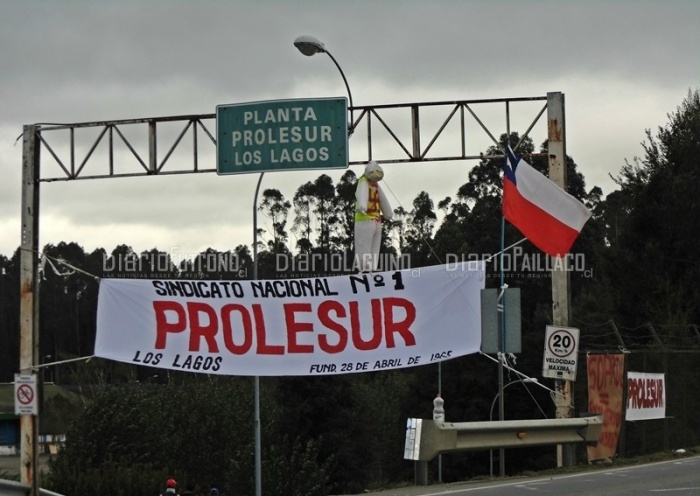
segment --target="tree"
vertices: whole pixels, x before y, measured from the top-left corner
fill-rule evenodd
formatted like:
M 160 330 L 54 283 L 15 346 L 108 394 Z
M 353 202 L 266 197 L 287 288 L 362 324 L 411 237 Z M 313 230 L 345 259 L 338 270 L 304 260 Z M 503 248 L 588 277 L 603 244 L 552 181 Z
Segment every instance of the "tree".
M 42 263 L 43 268 L 40 283 L 40 321 L 44 339 L 40 340 L 40 356 L 57 356 L 59 349 L 69 354 L 71 358 L 85 356 L 92 352 L 92 347 L 88 344 L 94 342 L 95 334 L 92 322 L 86 318 L 94 315 L 96 304 L 96 291 L 87 293 L 88 288 L 96 290 L 98 281 L 84 272 L 74 270 L 86 266 L 86 257 L 82 247 L 75 243 L 62 242 L 57 245 L 46 245 L 42 253 L 46 256 Z M 65 261 L 69 266 L 60 262 Z
M 288 253 L 288 249 L 286 245 L 288 238 L 288 234 L 286 230 L 286 225 L 291 204 L 278 189 L 267 189 L 263 191 L 262 200 L 258 209 L 260 211 L 272 221 L 272 237 L 268 242 L 268 251 L 275 253 Z
M 385 229 L 392 245 L 395 243 L 399 248 L 400 253 L 403 253 L 404 248 L 407 246 L 407 237 L 406 228 L 409 217 L 409 213 L 401 205 L 393 210 L 393 219 L 384 223 Z
M 151 248 L 153 249 L 142 252 L 139 257 L 139 269 L 148 274 L 148 277 L 154 279 L 168 278 L 178 273 L 178 268 L 171 258 L 171 254 L 160 251 L 155 248 Z M 199 273 L 204 272 L 200 267 Z
M 630 209 L 623 226 L 616 226 L 622 233 L 612 248 L 610 271 L 616 287 L 616 304 L 620 317 L 629 322 L 652 321 L 670 324 L 696 322 L 700 314 L 700 291 L 696 283 L 700 274 L 700 258 L 697 247 L 700 242 L 700 198 L 696 192 L 700 179 L 696 158 L 700 155 L 700 93 L 692 91 L 674 113 L 670 114 L 668 125 L 659 128 L 656 137 L 647 129 L 647 141 L 643 143 L 645 157 L 623 167 L 616 180 L 629 203 L 617 210 Z
M 252 423 L 250 407 L 252 403 L 252 390 L 248 379 L 189 375 L 181 384 L 149 384 L 133 383 L 105 388 L 80 416 L 67 434 L 66 443 L 51 465 L 49 487 L 62 494 L 88 494 L 112 492 L 133 496 L 150 496 L 157 494 L 165 478 L 174 476 L 183 487 L 190 486 L 205 490 L 212 481 L 217 481 L 224 494 L 252 494 L 254 485 Z M 297 477 L 265 480 L 265 494 L 304 494 L 320 496 L 327 494 L 327 471 L 331 461 L 318 458 L 318 450 L 313 442 L 307 443 L 297 436 L 285 437 L 288 431 L 279 406 L 271 395 L 274 387 L 262 387 L 261 409 L 265 416 L 261 432 L 264 442 L 263 461 L 268 467 L 281 466 L 287 476 L 296 473 Z
M 315 180 L 314 184 L 312 202 L 314 206 L 312 211 L 315 215 L 318 226 L 316 230 L 318 234 L 317 241 L 317 246 L 321 252 L 328 253 L 331 247 L 331 243 L 332 235 L 337 226 L 338 222 L 336 207 L 335 187 L 331 178 L 327 174 L 323 174 Z
M 267 189 L 263 191 L 262 200 L 257 209 L 272 222 L 271 236 L 266 243 L 267 249 L 257 253 L 258 268 L 258 279 L 267 279 L 279 276 L 278 272 L 286 272 L 286 267 L 292 256 L 287 246 L 288 236 L 286 228 L 291 204 L 278 189 Z M 258 230 L 261 235 L 265 232 L 264 228 Z
M 336 205 L 337 229 L 334 236 L 330 239 L 334 251 L 350 253 L 353 245 L 354 233 L 355 193 L 357 179 L 356 175 L 352 170 L 348 170 L 343 175 L 336 186 Z
M 298 188 L 293 198 L 294 212 L 295 216 L 292 228 L 292 232 L 299 236 L 296 246 L 300 253 L 310 254 L 313 246 L 312 241 L 312 225 L 313 197 L 315 193 L 314 183 L 308 182 Z
M 308 182 L 300 187 L 295 194 L 293 202 L 295 211 L 295 217 L 293 231 L 304 238 L 305 242 L 299 241 L 297 245 L 302 252 L 308 252 L 314 245 L 312 237 L 313 231 L 317 233 L 315 246 L 319 252 L 326 253 L 331 249 L 331 242 L 339 223 L 335 188 L 332 179 L 327 174 L 322 174 L 313 182 Z
M 404 245 L 400 247 L 402 252 L 410 255 L 411 259 L 411 265 L 416 267 L 436 264 L 440 262 L 437 258 L 432 247 L 433 230 L 437 219 L 437 216 L 434 210 L 434 203 L 427 192 L 421 191 L 413 201 L 413 207 L 408 216 L 408 224 L 405 231 Z
M 19 299 L 20 276 L 19 269 L 20 250 L 18 249 L 10 260 L 0 255 L 0 340 L 3 344 L 0 348 L 0 382 L 11 382 L 16 372 L 19 368 L 19 311 L 20 306 Z
M 133 274 L 140 271 L 139 264 L 139 257 L 130 246 L 124 245 L 117 245 L 113 250 L 108 258 L 104 260 L 103 269 L 100 274 L 105 277 L 133 277 Z
M 468 182 L 458 188 L 455 200 L 449 202 L 449 210 L 436 235 L 436 242 L 443 252 L 454 254 L 459 258 L 467 254 L 477 254 L 486 256 L 500 251 L 502 176 L 504 158 L 484 158 L 468 172 Z M 531 138 L 525 138 L 517 150 L 522 155 L 529 156 L 535 150 Z M 508 143 L 514 148 L 520 140 L 518 133 L 511 133 L 510 138 L 504 134 L 500 137 L 501 147 Z M 516 231 L 510 226 L 506 228 L 506 245 L 515 242 Z M 501 148 L 492 146 L 483 154 L 487 157 L 502 155 Z M 448 204 L 442 204 L 445 209 Z

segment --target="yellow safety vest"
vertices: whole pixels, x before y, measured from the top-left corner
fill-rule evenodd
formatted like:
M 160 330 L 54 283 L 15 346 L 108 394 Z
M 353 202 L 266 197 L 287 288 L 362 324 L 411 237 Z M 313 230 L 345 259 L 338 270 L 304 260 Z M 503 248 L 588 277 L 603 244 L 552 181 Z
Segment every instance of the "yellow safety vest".
M 379 195 L 379 190 L 376 184 L 368 180 L 363 174 L 358 181 L 367 181 L 369 188 L 368 203 L 366 213 L 362 213 L 358 208 L 356 203 L 355 216 L 354 221 L 381 221 L 381 213 Z

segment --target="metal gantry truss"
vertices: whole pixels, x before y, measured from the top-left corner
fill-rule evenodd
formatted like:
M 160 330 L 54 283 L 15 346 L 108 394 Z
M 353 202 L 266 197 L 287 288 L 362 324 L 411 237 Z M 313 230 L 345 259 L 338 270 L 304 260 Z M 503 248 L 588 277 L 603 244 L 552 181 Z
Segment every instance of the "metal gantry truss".
M 217 172 L 208 162 L 204 167 L 199 154 L 210 156 L 216 149 L 216 114 L 204 114 L 65 124 L 34 124 L 33 128 L 38 145 L 53 159 L 39 168 L 43 177 L 36 177 L 41 182 L 137 176 Z M 543 106 L 537 108 L 522 135 L 526 138 L 547 108 L 547 96 L 479 100 L 469 100 L 362 106 L 353 108 L 355 135 L 350 139 L 356 159 L 350 165 L 361 164 L 373 159 L 380 163 L 433 162 L 490 158 L 469 148 L 467 126 L 474 126 L 490 144 L 499 147 L 498 133 L 511 133 L 511 112 L 517 103 L 544 101 Z M 500 122 L 500 132 L 492 132 L 477 112 L 477 107 L 502 105 L 503 118 Z M 382 155 L 376 151 L 379 140 L 391 143 L 391 153 Z M 191 157 L 183 161 L 181 153 L 175 161 L 175 153 L 187 147 L 190 142 Z M 438 127 L 428 132 L 428 125 L 421 122 L 428 112 L 434 118 L 431 123 Z M 160 152 L 163 141 L 169 145 L 164 154 Z M 102 153 L 103 159 L 97 159 L 98 152 Z M 47 165 L 57 165 L 50 170 Z M 124 167 L 128 162 L 132 168 Z

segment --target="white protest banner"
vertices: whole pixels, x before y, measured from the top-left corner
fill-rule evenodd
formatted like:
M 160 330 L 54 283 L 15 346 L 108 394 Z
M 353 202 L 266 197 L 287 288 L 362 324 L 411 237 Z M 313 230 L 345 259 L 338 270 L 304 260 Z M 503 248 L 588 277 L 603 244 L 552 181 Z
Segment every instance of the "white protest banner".
M 665 407 L 666 403 L 665 386 L 665 378 L 664 374 L 628 372 L 627 377 L 627 404 L 625 420 L 629 421 L 655 419 L 665 418 Z
M 398 271 L 302 279 L 248 280 L 225 281 L 213 280 L 185 280 L 101 279 L 99 292 L 95 355 L 112 360 L 167 369 L 228 375 L 262 376 L 318 375 L 376 371 L 428 364 L 478 352 L 481 344 L 480 290 L 484 288 L 484 265 L 478 261 Z

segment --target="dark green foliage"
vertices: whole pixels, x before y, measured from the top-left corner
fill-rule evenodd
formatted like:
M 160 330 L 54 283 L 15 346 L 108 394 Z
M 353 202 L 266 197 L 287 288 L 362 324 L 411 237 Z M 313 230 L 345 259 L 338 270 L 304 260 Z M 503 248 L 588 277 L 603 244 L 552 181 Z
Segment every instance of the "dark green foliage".
M 19 273 L 20 251 L 19 248 L 11 259 L 0 255 L 0 344 L 0 381 L 10 381 L 15 371 L 19 370 L 19 348 L 20 344 L 19 335 L 19 293 L 20 277 Z
M 620 317 L 629 322 L 643 322 L 648 320 L 670 324 L 696 322 L 700 316 L 700 291 L 697 282 L 700 277 L 700 253 L 697 248 L 700 242 L 700 197 L 697 193 L 700 177 L 698 158 L 700 154 L 700 93 L 692 91 L 675 113 L 669 115 L 670 121 L 667 126 L 659 129 L 656 138 L 648 131 L 644 159 L 625 166 L 617 180 L 622 189 L 625 211 L 629 213 L 619 231 L 618 241 L 611 249 L 610 277 L 617 281 L 616 304 Z
M 328 494 L 328 471 L 333 465 L 333 456 L 320 460 L 317 446 L 318 442 L 311 438 L 304 443 L 298 435 L 292 443 L 285 434 L 279 445 L 272 445 L 267 452 L 266 462 L 263 467 L 265 475 L 265 482 L 264 486 L 269 494 L 285 495 L 290 494 L 301 494 L 311 496 L 323 496 Z
M 88 486 L 94 491 L 107 491 L 114 482 L 122 477 L 129 494 L 133 496 L 156 494 L 166 477 L 175 477 L 181 485 L 203 487 L 215 480 L 228 494 L 253 493 L 254 455 L 252 420 L 252 383 L 251 379 L 182 375 L 171 379 L 170 384 L 134 383 L 104 387 L 68 432 L 66 445 L 52 464 L 48 487 L 63 494 L 88 495 Z M 261 418 L 265 493 L 273 495 L 301 494 L 324 495 L 334 488 L 340 492 L 360 492 L 373 482 L 388 481 L 407 464 L 399 457 L 404 438 L 405 419 L 410 412 L 401 412 L 401 406 L 411 376 L 402 370 L 385 373 L 327 377 L 270 379 L 262 383 Z
M 266 189 L 263 193 L 258 210 L 272 222 L 271 237 L 267 240 L 267 245 L 270 252 L 279 253 L 284 253 L 288 252 L 286 245 L 288 239 L 288 235 L 286 231 L 286 224 L 291 206 L 290 202 L 286 200 L 280 191 L 276 189 Z
M 433 231 L 437 216 L 434 210 L 434 203 L 427 192 L 421 191 L 413 201 L 412 208 L 410 212 L 406 215 L 406 224 L 401 236 L 403 242 L 400 247 L 402 254 L 406 254 L 410 256 L 411 266 L 416 267 L 426 266 L 441 263 L 440 257 L 436 254 L 432 248 L 433 242 Z M 399 215 L 404 214 L 400 210 Z
M 354 234 L 354 220 L 355 202 L 356 176 L 353 171 L 348 170 L 341 178 L 336 186 L 336 213 L 338 220 L 338 228 L 334 237 L 331 238 L 332 244 L 336 249 L 346 249 L 352 245 Z
M 53 475 L 55 471 L 61 470 L 58 464 L 51 463 L 51 473 L 46 484 L 50 487 L 61 487 L 66 489 L 57 489 L 58 493 L 66 494 L 85 495 L 94 494 L 98 491 L 107 491 L 118 496 L 126 496 L 146 494 L 159 494 L 162 489 L 156 481 L 165 481 L 169 475 L 164 471 L 155 469 L 151 464 L 141 464 L 137 466 L 130 466 L 109 460 L 97 467 L 88 467 L 79 462 L 62 470 L 62 476 Z
M 66 446 L 52 464 L 49 485 L 62 494 L 86 495 L 98 492 L 110 492 L 112 487 L 137 482 L 138 486 L 125 488 L 131 496 L 158 494 L 166 477 L 174 477 L 182 487 L 189 485 L 205 488 L 213 481 L 217 481 L 224 492 L 231 494 L 245 494 L 253 492 L 252 383 L 251 379 L 196 376 L 184 379 L 182 384 L 145 384 L 135 383 L 108 387 L 99 393 L 68 433 Z M 269 494 L 324 494 L 329 458 L 319 459 L 314 440 L 296 438 L 292 443 L 286 438 L 279 442 L 285 429 L 279 408 L 269 396 L 273 389 L 267 388 L 268 393 L 261 398 L 261 407 L 264 417 L 262 433 L 265 442 L 268 467 L 273 460 L 281 464 L 276 474 L 286 473 L 285 477 L 267 481 Z M 126 477 L 124 484 L 116 484 L 120 477 Z

